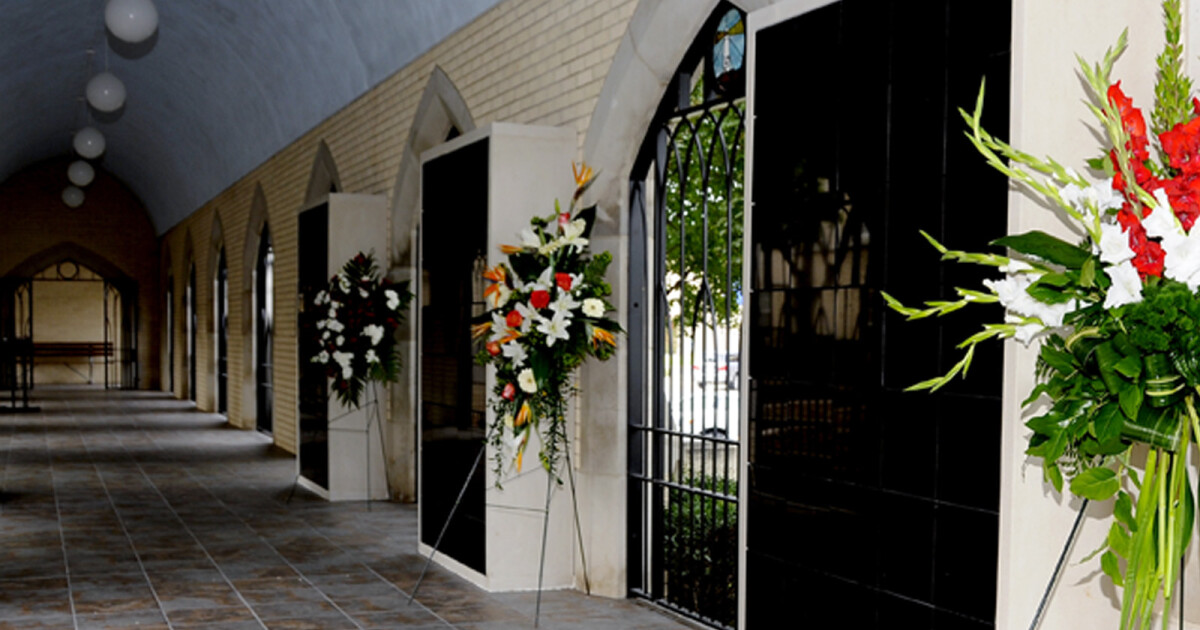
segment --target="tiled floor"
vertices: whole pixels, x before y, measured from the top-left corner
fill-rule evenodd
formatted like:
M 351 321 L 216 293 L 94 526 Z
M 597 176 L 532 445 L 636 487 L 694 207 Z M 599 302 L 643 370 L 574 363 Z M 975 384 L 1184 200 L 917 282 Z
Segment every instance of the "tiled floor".
M 329 504 L 302 492 L 285 505 L 295 475 L 293 458 L 273 451 L 263 435 L 228 428 L 220 417 L 191 411 L 190 405 L 158 394 L 46 388 L 37 390 L 41 413 L 0 415 L 0 628 L 145 628 L 270 629 L 387 628 L 490 630 L 533 627 L 534 594 L 490 594 L 434 566 L 412 605 L 407 598 L 425 560 L 415 553 L 416 507 L 381 502 Z M 540 627 L 550 630 L 689 628 L 694 627 L 639 603 L 588 597 L 570 590 L 544 593 Z

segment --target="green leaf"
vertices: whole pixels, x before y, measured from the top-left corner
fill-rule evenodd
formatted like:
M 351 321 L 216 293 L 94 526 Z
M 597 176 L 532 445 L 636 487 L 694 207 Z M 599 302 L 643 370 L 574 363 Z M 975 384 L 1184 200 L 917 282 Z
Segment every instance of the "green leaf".
M 1043 345 L 1038 357 L 1048 365 L 1064 375 L 1069 375 L 1078 370 L 1074 357 L 1071 353 L 1058 350 L 1048 345 Z
M 1131 537 L 1125 530 L 1125 528 L 1118 522 L 1114 522 L 1110 528 L 1109 534 L 1107 538 L 1107 543 L 1110 549 L 1117 554 L 1123 557 L 1129 557 Z
M 1070 488 L 1073 494 L 1088 499 L 1098 501 L 1106 500 L 1116 494 L 1119 489 L 1119 480 L 1115 471 L 1109 468 L 1098 467 L 1086 470 L 1077 475 L 1070 483 Z
M 1123 490 L 1118 492 L 1117 498 L 1114 505 L 1114 514 L 1116 521 L 1122 524 L 1132 532 L 1137 532 L 1137 524 L 1133 515 L 1133 505 L 1132 500 L 1129 494 Z
M 1128 418 L 1133 419 L 1138 418 L 1143 398 L 1142 391 L 1137 385 L 1126 384 L 1119 390 L 1119 403 L 1122 410 Z
M 1091 257 L 1091 253 L 1086 250 L 1066 242 L 1043 232 L 1035 230 L 1023 234 L 1006 236 L 992 241 L 993 245 L 1008 247 L 1018 252 L 1073 269 L 1078 269 Z
M 1112 579 L 1113 583 L 1119 587 L 1123 587 L 1124 583 L 1120 571 L 1119 562 L 1114 552 L 1108 551 L 1101 556 L 1101 567 L 1104 573 Z
M 1044 475 L 1047 481 L 1051 483 L 1057 492 L 1061 493 L 1063 488 L 1063 478 L 1060 468 L 1055 464 L 1047 463 L 1044 467 Z
M 1083 265 L 1081 271 L 1079 281 L 1080 286 L 1087 288 L 1092 288 L 1095 284 L 1095 277 L 1096 259 L 1093 257 L 1087 260 Z
M 1126 420 L 1121 433 L 1126 438 L 1138 441 L 1174 452 L 1179 450 L 1181 438 L 1180 431 L 1181 427 L 1180 420 L 1174 408 L 1157 409 L 1147 405 L 1141 408 L 1134 421 Z
M 1117 405 L 1110 403 L 1101 407 L 1095 416 L 1093 423 L 1097 440 L 1101 442 L 1107 442 L 1119 438 L 1124 424 L 1120 409 Z
M 1114 370 L 1131 379 L 1135 379 L 1141 374 L 1142 368 L 1142 363 L 1139 357 L 1135 356 L 1127 356 L 1116 363 L 1113 367 Z

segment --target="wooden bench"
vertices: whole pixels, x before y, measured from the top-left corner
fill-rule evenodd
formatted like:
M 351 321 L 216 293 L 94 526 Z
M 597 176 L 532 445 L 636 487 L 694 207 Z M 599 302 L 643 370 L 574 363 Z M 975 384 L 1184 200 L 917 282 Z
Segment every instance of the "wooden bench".
M 113 354 L 112 342 L 34 342 L 33 347 L 34 359 L 63 359 L 62 364 L 75 371 L 68 360 L 75 358 L 86 358 L 88 362 L 88 372 L 87 377 L 89 385 L 94 382 L 93 375 L 94 359 L 98 357 L 111 358 Z M 82 378 L 83 374 L 76 371 Z

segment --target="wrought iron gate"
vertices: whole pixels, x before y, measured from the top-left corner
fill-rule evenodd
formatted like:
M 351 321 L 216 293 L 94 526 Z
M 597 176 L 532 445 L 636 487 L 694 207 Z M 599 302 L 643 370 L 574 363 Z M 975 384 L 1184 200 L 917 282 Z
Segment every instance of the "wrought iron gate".
M 742 304 L 743 159 L 745 127 L 743 93 L 744 15 L 727 4 L 713 14 L 675 76 L 651 129 L 631 181 L 631 279 L 632 293 L 630 321 L 631 382 L 642 382 L 642 389 L 631 394 L 629 495 L 630 591 L 717 627 L 734 627 L 737 615 L 737 492 L 739 463 L 740 327 Z

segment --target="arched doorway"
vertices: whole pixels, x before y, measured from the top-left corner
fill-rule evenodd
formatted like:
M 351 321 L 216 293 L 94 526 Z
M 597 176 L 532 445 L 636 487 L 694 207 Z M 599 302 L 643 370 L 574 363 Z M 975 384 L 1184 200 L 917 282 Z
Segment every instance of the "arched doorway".
M 169 275 L 166 280 L 165 305 L 165 316 L 166 328 L 165 335 L 167 362 L 167 390 L 174 395 L 175 391 L 175 365 L 176 359 L 175 350 L 176 346 L 175 339 L 175 316 L 176 310 L 174 300 L 175 296 L 174 283 L 174 277 Z
M 718 627 L 736 626 L 738 611 L 738 474 L 740 467 L 740 420 L 739 359 L 742 294 L 743 169 L 745 132 L 744 13 L 724 2 L 710 16 L 682 60 L 651 123 L 630 180 L 630 265 L 631 295 L 653 296 L 632 301 L 630 319 L 631 365 L 640 366 L 630 379 L 643 385 L 630 389 L 630 514 L 629 585 L 636 594 Z
M 138 285 L 119 268 L 103 257 L 75 243 L 63 242 L 36 254 L 10 269 L 5 277 L 4 296 L 0 301 L 5 321 L 0 323 L 0 330 L 12 333 L 29 343 L 29 382 L 102 385 L 109 388 L 136 388 L 138 383 L 137 337 L 139 324 L 137 315 Z M 25 305 L 21 308 L 8 308 L 9 303 Z M 13 287 L 11 299 L 8 288 Z
M 215 292 L 215 317 L 217 326 L 216 335 L 216 410 L 218 414 L 224 415 L 228 414 L 228 356 L 229 338 L 228 315 L 229 308 L 228 279 L 228 269 L 225 250 L 222 246 L 218 255 Z
M 273 381 L 274 277 L 274 254 L 268 227 L 264 225 L 259 241 L 255 270 L 255 357 L 256 429 L 266 433 L 271 433 L 273 429 Z
M 197 335 L 198 321 L 196 269 L 194 263 L 189 266 L 188 279 L 185 296 L 186 344 L 186 353 L 188 365 L 188 396 L 193 402 L 197 402 Z

